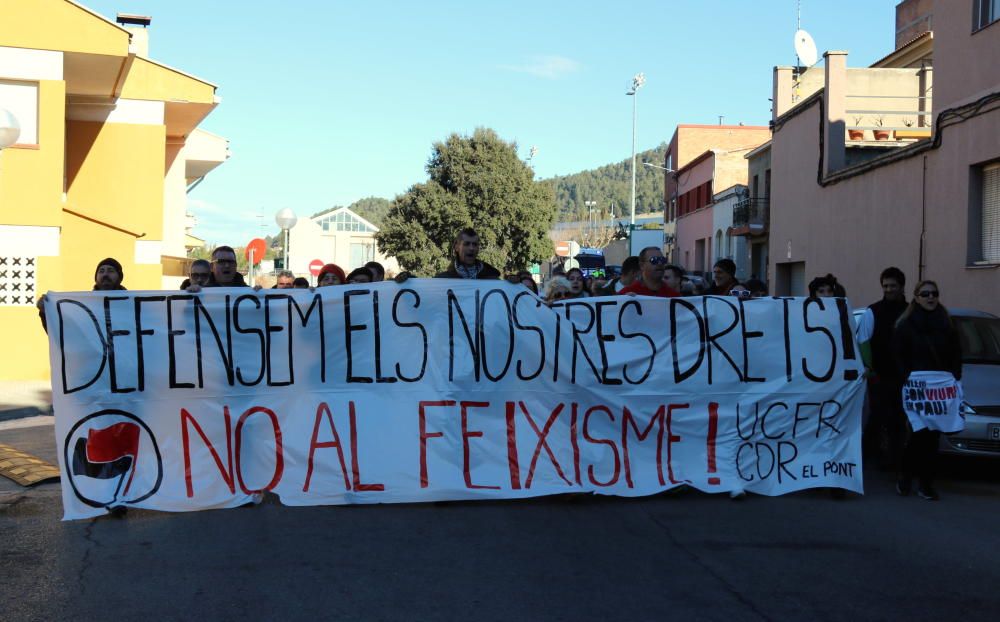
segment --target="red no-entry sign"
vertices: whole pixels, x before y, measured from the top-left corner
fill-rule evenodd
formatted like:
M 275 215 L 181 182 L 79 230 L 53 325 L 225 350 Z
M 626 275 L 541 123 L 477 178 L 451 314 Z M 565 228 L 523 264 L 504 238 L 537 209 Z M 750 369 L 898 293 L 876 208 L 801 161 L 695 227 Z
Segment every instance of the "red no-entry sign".
M 325 264 L 319 259 L 315 259 L 309 263 L 309 269 L 312 276 L 318 276 L 322 268 Z

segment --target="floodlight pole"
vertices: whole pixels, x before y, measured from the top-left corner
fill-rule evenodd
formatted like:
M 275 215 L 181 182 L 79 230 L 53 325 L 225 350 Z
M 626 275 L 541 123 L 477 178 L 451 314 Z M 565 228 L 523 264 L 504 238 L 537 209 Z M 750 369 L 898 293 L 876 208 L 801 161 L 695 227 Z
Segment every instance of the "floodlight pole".
M 625 94 L 633 97 L 632 152 L 632 161 L 631 170 L 632 174 L 631 185 L 630 220 L 629 243 L 629 249 L 631 255 L 633 253 L 632 244 L 632 230 L 634 229 L 635 221 L 636 187 L 636 149 L 637 105 L 637 92 L 645 84 L 645 79 L 644 74 L 640 72 L 633 77 L 632 88 Z

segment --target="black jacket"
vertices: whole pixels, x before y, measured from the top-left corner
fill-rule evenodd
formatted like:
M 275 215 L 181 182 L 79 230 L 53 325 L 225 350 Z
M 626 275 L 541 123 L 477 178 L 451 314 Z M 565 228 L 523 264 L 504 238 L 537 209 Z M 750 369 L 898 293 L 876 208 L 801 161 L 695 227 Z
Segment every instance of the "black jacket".
M 243 275 L 237 272 L 234 276 L 233 282 L 227 285 L 218 284 L 213 274 L 210 276 L 209 281 L 204 287 L 250 287 L 245 281 Z
M 893 301 L 883 299 L 869 306 L 873 314 L 874 324 L 870 345 L 872 356 L 872 367 L 880 379 L 887 381 L 901 384 L 905 378 L 898 378 L 899 370 L 893 347 L 893 336 L 896 323 L 909 304 L 905 300 Z
M 476 278 L 480 280 L 487 279 L 497 279 L 501 278 L 500 272 L 494 267 L 484 262 L 480 262 L 482 267 Z M 453 260 L 449 269 L 436 275 L 435 278 L 444 278 L 459 279 L 463 278 L 457 270 Z
M 919 307 L 897 325 L 893 338 L 893 344 L 901 379 L 905 380 L 912 371 L 944 371 L 952 373 L 959 380 L 962 372 L 962 355 L 957 332 L 944 308 L 939 306 L 932 312 L 928 312 Z

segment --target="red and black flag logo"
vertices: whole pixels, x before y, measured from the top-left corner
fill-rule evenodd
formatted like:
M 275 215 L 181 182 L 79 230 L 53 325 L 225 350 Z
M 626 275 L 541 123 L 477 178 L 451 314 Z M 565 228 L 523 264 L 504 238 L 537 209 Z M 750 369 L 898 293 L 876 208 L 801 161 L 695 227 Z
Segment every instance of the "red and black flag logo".
M 139 451 L 140 429 L 137 424 L 130 422 L 122 422 L 100 429 L 91 428 L 85 437 L 77 438 L 72 459 L 72 471 L 74 475 L 102 479 L 119 479 L 114 495 L 113 501 L 117 500 L 126 474 L 130 474 L 123 493 L 129 492 Z
M 77 422 L 65 439 L 64 452 L 70 483 L 77 497 L 85 503 L 94 507 L 108 507 L 139 502 L 153 495 L 159 488 L 163 474 L 162 459 L 156 441 L 147 425 L 133 414 L 118 410 L 109 409 L 92 414 Z

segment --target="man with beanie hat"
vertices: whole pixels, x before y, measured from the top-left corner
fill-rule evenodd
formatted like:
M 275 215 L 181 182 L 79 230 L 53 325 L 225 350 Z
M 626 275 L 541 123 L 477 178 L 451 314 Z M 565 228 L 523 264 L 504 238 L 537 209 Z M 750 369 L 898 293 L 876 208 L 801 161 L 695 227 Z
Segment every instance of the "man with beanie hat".
M 123 276 L 123 270 L 121 264 L 113 258 L 105 258 L 99 262 L 95 271 L 93 291 L 102 291 L 125 290 L 126 288 L 122 286 Z M 47 332 L 47 324 L 44 309 L 44 305 L 47 297 L 44 295 L 39 298 L 36 304 L 39 314 L 39 318 L 45 331 Z
M 123 277 L 123 270 L 121 264 L 113 258 L 105 258 L 99 262 L 95 271 L 94 283 L 93 291 L 123 290 L 127 289 L 122 285 Z

